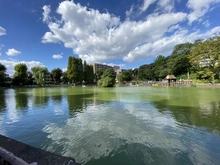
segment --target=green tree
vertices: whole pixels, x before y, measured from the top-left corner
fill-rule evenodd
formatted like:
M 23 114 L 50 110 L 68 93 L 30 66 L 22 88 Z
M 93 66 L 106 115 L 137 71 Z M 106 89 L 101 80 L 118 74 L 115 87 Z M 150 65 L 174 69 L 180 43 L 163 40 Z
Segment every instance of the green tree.
M 102 69 L 98 69 L 96 72 L 96 76 L 97 80 L 100 80 L 102 75 L 104 74 L 102 73 L 104 73 Z
M 132 78 L 133 80 L 137 80 L 138 78 L 138 68 L 133 68 L 132 71 Z
M 27 81 L 27 69 L 28 69 L 26 65 L 27 64 L 21 63 L 20 63 L 14 66 L 15 73 L 14 74 L 14 81 L 15 85 L 26 85 Z
M 219 56 L 220 48 L 220 36 L 215 36 L 213 37 L 208 39 L 202 42 L 201 41 L 197 43 L 195 47 L 193 48 L 191 53 L 189 57 L 190 62 L 192 65 L 195 71 L 199 72 L 202 71 L 207 68 L 207 69 L 215 75 L 219 77 L 216 78 L 219 78 L 220 74 L 220 54 Z
M 83 80 L 86 82 L 93 82 L 94 76 L 93 70 L 93 66 L 92 65 L 88 65 L 84 59 L 83 70 L 84 76 Z
M 0 86 L 3 86 L 5 79 L 5 77 L 6 67 L 0 63 Z
M 153 80 L 154 78 L 154 74 L 153 70 L 154 68 L 154 64 L 146 64 L 148 65 L 143 65 L 139 67 L 138 72 L 138 78 L 141 80 Z
M 80 83 L 82 82 L 84 76 L 83 71 L 83 67 L 82 60 L 81 58 L 77 58 L 70 56 L 68 60 L 67 75 L 68 78 L 71 82 Z
M 168 72 L 169 74 L 173 74 L 177 76 L 179 75 L 186 74 L 189 70 L 191 67 L 191 65 L 188 56 L 189 56 L 192 49 L 193 45 L 192 43 L 183 43 L 185 44 L 180 44 L 175 46 L 173 51 L 171 55 L 167 59 L 167 64 Z
M 102 75 L 100 80 L 98 82 L 98 86 L 107 87 L 111 87 L 115 86 L 115 73 L 113 69 L 108 69 L 104 71 L 103 75 Z
M 116 78 L 119 83 L 122 84 L 124 82 L 123 77 L 121 73 L 117 74 Z
M 28 70 L 27 74 L 28 78 L 27 76 L 27 85 L 33 85 L 33 80 L 34 80 L 32 72 L 29 72 Z
M 122 72 L 122 75 L 123 81 L 131 81 L 132 79 L 132 71 L 130 70 L 126 70 Z
M 55 82 L 55 83 L 59 83 L 61 80 L 61 78 L 62 74 L 63 74 L 61 69 L 60 68 L 56 68 L 52 70 L 51 73 L 52 77 Z
M 63 83 L 66 84 L 70 81 L 69 80 L 67 76 L 67 72 L 63 72 L 63 74 L 61 78 Z
M 165 78 L 168 73 L 166 59 L 163 55 L 159 55 L 155 60 L 153 64 L 154 64 L 153 73 L 154 71 L 154 79 L 156 80 L 160 80 Z
M 34 79 L 36 83 L 37 84 L 43 86 L 44 86 L 46 81 L 46 77 L 48 73 L 48 72 L 47 68 L 43 67 L 42 67 L 36 66 L 38 67 L 32 67 L 31 69 L 33 73 Z

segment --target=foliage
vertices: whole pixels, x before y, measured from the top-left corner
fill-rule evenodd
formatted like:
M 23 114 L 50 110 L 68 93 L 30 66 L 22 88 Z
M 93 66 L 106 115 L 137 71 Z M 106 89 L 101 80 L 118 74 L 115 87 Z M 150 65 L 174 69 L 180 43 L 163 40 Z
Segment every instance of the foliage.
M 123 77 L 121 73 L 117 74 L 116 78 L 119 83 L 122 84 L 124 82 Z
M 69 80 L 67 76 L 67 72 L 63 72 L 62 78 L 61 78 L 63 83 L 68 83 Z
M 21 63 L 20 63 L 14 66 L 15 73 L 14 74 L 14 84 L 17 85 L 26 85 L 27 81 L 27 69 L 28 69 L 26 65 L 27 64 Z
M 213 37 L 208 39 L 204 41 L 197 42 L 196 46 L 193 48 L 191 53 L 189 57 L 189 59 L 193 67 L 193 71 L 198 73 L 200 76 L 200 78 L 207 78 L 212 77 L 213 79 L 215 78 L 219 78 L 220 74 L 220 54 L 219 56 L 220 50 L 220 36 L 215 36 Z
M 166 65 L 167 65 L 166 62 L 166 58 L 164 56 L 161 55 L 157 56 L 157 57 L 154 62 L 154 66 L 153 70 L 154 74 L 154 79 L 157 80 L 161 80 L 165 78 L 168 73 Z
M 33 73 L 34 79 L 36 83 L 37 84 L 43 86 L 44 86 L 46 81 L 46 77 L 48 73 L 48 72 L 47 68 L 43 67 L 42 67 L 36 66 L 38 67 L 32 67 L 31 69 Z
M 27 75 L 27 85 L 33 85 L 33 80 L 34 80 L 32 72 L 29 72 L 28 70 Z
M 96 72 L 96 74 L 97 78 L 96 76 L 97 80 L 100 80 L 102 75 L 104 74 L 102 73 L 104 73 L 102 69 L 98 69 Z
M 0 63 L 0 86 L 2 86 L 4 82 L 5 78 L 6 67 Z
M 67 75 L 68 79 L 72 82 L 79 83 L 81 83 L 83 79 L 83 67 L 82 60 L 81 58 L 77 58 L 70 56 L 68 60 Z
M 62 74 L 62 70 L 60 68 L 56 68 L 52 70 L 51 73 L 53 80 L 57 83 L 59 83 L 61 79 Z
M 93 66 L 91 65 L 87 65 L 86 61 L 84 61 L 83 70 L 84 75 L 83 80 L 86 82 L 93 82 L 94 77 L 93 70 Z
M 98 86 L 107 87 L 111 87 L 115 86 L 115 73 L 113 69 L 108 69 L 104 71 L 103 75 L 102 75 L 100 80 L 98 82 Z

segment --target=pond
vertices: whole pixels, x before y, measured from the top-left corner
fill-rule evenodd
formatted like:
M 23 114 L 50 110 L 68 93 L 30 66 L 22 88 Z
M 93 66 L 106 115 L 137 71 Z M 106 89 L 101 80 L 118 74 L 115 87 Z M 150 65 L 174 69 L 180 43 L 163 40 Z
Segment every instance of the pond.
M 168 164 L 219 164 L 220 160 L 220 88 L 178 87 L 122 87 L 108 88 L 88 87 L 84 88 L 80 87 L 57 87 L 52 88 L 24 88 L 0 90 L 0 134 L 4 135 L 35 147 L 40 148 L 61 155 L 75 158 L 77 162 L 88 165 L 110 165 L 115 164 L 138 165 L 151 164 L 149 165 Z

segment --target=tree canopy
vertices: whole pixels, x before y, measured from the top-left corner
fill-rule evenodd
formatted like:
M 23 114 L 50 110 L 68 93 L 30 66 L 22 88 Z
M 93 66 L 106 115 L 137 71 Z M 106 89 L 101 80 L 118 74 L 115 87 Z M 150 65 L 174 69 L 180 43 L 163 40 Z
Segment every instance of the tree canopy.
M 48 72 L 47 68 L 43 67 L 42 67 L 36 66 L 38 67 L 32 67 L 31 69 L 33 73 L 34 79 L 36 83 L 37 84 L 43 86 L 44 86 L 46 81 L 46 77 L 48 73 Z
M 4 82 L 5 78 L 6 67 L 0 63 L 0 86 L 2 86 Z
M 20 63 L 14 66 L 15 73 L 14 74 L 14 84 L 17 85 L 26 85 L 27 81 L 27 69 L 28 69 L 26 65 L 27 64 L 21 63 Z
M 82 59 L 80 58 L 76 58 L 72 56 L 71 55 L 68 59 L 67 74 L 68 79 L 72 82 L 79 83 L 81 83 L 83 79 L 84 75 L 83 77 L 83 68 Z
M 57 83 L 59 83 L 61 81 L 62 71 L 60 68 L 56 68 L 52 70 L 51 73 L 52 76 L 54 81 Z
M 104 87 L 111 87 L 115 86 L 115 73 L 113 69 L 108 69 L 104 71 L 103 75 L 102 75 L 100 80 L 98 81 L 98 85 Z

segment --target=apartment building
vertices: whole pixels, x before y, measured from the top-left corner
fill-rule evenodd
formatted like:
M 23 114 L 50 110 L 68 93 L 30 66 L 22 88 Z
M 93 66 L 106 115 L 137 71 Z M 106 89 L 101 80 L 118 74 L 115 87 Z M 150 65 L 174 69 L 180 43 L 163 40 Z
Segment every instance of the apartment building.
M 98 64 L 96 63 L 94 64 L 93 65 L 93 73 L 96 74 L 97 72 L 97 70 L 102 69 L 100 70 L 104 71 L 108 69 L 113 69 L 115 72 L 121 68 L 118 66 L 111 66 L 102 64 Z

